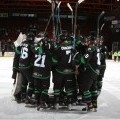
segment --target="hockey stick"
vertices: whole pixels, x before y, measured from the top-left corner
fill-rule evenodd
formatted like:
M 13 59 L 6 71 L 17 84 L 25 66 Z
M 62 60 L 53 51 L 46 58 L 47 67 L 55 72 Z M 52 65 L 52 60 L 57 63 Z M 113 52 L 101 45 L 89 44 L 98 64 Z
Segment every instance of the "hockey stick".
M 53 25 L 52 23 L 53 29 L 53 35 L 54 47 L 56 47 L 56 41 L 55 28 L 55 21 L 54 17 L 55 17 L 54 11 L 55 7 L 55 3 L 54 0 L 46 0 L 51 4 L 52 14 L 52 21 Z
M 59 3 L 58 16 L 59 23 L 60 27 L 60 35 L 62 32 L 61 24 L 60 15 L 60 8 L 61 0 Z
M 74 28 L 74 41 L 73 46 L 75 50 L 75 48 L 76 36 L 77 23 L 76 25 L 77 21 L 77 9 L 80 3 L 81 3 L 85 0 L 78 0 L 78 1 L 75 6 L 75 15 Z
M 52 16 L 52 14 L 51 14 L 47 24 L 45 30 L 44 31 L 44 35 L 45 35 L 48 27 L 50 23 Z
M 106 23 L 103 23 L 100 29 L 100 31 L 102 31 L 105 24 Z
M 74 18 L 73 14 L 73 10 L 70 4 L 71 3 L 67 3 L 67 5 L 71 12 L 72 16 L 72 35 L 73 33 L 73 18 Z
M 99 16 L 98 15 L 97 24 L 97 38 L 101 37 L 100 36 L 100 30 L 99 26 L 101 17 L 106 13 L 104 12 L 103 10 Z
M 56 8 L 56 23 L 57 21 L 56 28 L 56 40 L 58 40 L 58 37 L 60 33 L 62 33 L 61 27 L 60 14 L 60 7 L 61 1 L 60 1 L 56 4 L 58 4 Z
M 101 33 L 105 25 L 105 23 L 103 23 L 100 29 L 100 35 L 101 37 Z

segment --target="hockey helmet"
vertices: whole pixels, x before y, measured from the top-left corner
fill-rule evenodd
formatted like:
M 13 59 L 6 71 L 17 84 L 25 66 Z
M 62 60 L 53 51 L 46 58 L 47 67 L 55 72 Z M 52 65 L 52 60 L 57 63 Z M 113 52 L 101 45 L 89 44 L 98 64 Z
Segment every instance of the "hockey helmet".
M 42 41 L 43 41 L 43 48 L 46 49 L 50 49 L 51 47 L 49 40 L 46 36 Z
M 39 42 L 40 44 L 40 40 L 41 42 L 44 38 L 44 33 L 43 32 L 39 32 L 35 37 L 35 38 L 34 42 L 37 43 Z
M 67 40 L 68 39 L 68 35 L 67 35 L 63 33 L 64 34 L 60 34 L 59 37 L 59 38 L 62 42 Z
M 28 43 L 33 43 L 35 38 L 35 37 L 34 33 L 30 32 L 27 34 L 27 38 L 26 39 Z

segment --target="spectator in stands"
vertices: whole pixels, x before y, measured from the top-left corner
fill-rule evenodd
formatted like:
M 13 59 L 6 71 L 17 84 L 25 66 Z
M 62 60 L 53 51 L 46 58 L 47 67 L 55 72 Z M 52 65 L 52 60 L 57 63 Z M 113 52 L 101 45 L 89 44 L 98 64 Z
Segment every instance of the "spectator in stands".
M 108 53 L 108 59 L 112 59 L 112 51 Z
M 5 49 L 3 48 L 2 48 L 2 55 L 3 57 L 5 53 Z
M 117 51 L 118 50 L 114 51 L 113 56 L 114 56 L 114 60 L 116 63 L 117 59 Z
M 118 52 L 118 63 L 120 60 L 120 49 Z

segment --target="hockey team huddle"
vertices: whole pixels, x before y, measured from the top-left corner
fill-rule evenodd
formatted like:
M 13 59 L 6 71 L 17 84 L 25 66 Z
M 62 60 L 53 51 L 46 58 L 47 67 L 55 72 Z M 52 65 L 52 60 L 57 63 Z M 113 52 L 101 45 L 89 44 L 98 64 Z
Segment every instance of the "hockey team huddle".
M 15 90 L 13 94 L 17 103 L 24 103 L 28 105 L 36 106 L 37 110 L 50 108 L 56 110 L 60 109 L 60 106 L 66 106 L 66 109 L 71 110 L 73 105 L 80 106 L 84 106 L 81 111 L 97 111 L 97 100 L 99 95 L 101 91 L 104 74 L 106 67 L 106 62 L 105 62 L 107 54 L 107 48 L 103 44 L 103 38 L 101 37 L 97 38 L 92 36 L 86 38 L 78 37 L 75 42 L 75 46 L 73 45 L 74 41 L 72 36 L 71 36 L 66 32 L 59 35 L 59 38 L 56 43 L 50 40 L 47 35 L 45 35 L 42 33 L 34 34 L 33 32 L 29 32 L 25 34 L 22 32 L 14 43 L 15 47 L 15 53 L 13 63 L 13 72 L 12 77 L 14 80 Z M 51 77 L 53 84 L 53 93 L 49 93 L 50 83 Z

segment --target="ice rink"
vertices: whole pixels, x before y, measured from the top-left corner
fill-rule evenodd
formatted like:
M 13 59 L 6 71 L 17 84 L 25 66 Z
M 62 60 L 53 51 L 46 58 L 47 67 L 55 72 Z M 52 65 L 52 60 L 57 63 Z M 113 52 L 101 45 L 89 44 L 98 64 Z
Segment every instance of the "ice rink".
M 69 111 L 65 110 L 63 111 L 38 111 L 34 108 L 27 108 L 26 109 L 25 104 L 17 104 L 14 100 L 13 102 L 11 93 L 13 85 L 13 79 L 11 79 L 12 71 L 12 64 L 13 58 L 11 57 L 0 57 L 0 120 L 8 119 L 15 120 L 37 120 L 35 119 L 44 120 L 79 120 L 83 119 L 90 120 L 95 120 L 99 119 L 106 120 L 113 120 L 118 119 L 120 120 L 120 62 L 114 62 L 111 60 L 107 60 L 107 67 L 104 78 L 102 93 L 98 99 L 98 111 L 96 112 L 90 112 L 86 114 L 82 114 L 79 108 L 75 109 L 77 110 Z

